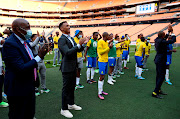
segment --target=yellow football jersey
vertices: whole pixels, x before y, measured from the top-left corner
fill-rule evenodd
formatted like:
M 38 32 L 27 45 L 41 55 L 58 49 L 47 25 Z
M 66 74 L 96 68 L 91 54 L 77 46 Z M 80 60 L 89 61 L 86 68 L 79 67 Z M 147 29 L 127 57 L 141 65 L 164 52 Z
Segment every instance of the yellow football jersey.
M 82 56 L 82 52 L 77 52 L 77 58 L 83 57 Z M 78 44 L 79 44 L 79 39 L 76 37 L 74 37 L 74 41 Z
M 139 37 L 136 41 L 136 45 L 137 44 L 142 41 L 141 40 Z
M 59 36 L 55 36 L 53 39 L 54 41 L 58 43 L 58 41 L 60 37 Z M 54 42 L 54 48 L 58 48 L 58 44 L 55 44 Z
M 117 57 L 121 57 L 120 56 L 122 53 L 123 52 L 121 48 L 117 48 L 119 49 L 116 49 L 116 53 Z M 121 46 L 121 43 L 117 43 L 116 46 L 116 48 Z
M 142 56 L 143 52 L 143 49 L 146 48 L 146 44 L 144 42 L 140 42 L 136 45 L 136 49 L 135 56 Z
M 108 62 L 108 53 L 110 49 L 108 45 L 108 44 L 107 40 L 106 42 L 102 39 L 98 41 L 97 50 L 99 58 L 98 61 L 101 62 Z
M 149 55 L 149 50 L 151 49 L 151 45 L 152 44 L 148 43 L 148 47 L 146 44 L 145 53 L 147 55 Z

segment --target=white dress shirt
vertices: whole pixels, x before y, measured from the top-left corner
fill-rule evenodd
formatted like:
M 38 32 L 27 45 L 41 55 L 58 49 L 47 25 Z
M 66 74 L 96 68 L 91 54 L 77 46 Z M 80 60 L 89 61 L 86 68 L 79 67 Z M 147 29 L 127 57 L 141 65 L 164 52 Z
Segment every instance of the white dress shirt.
M 72 40 L 70 35 L 64 34 L 62 35 L 64 35 L 69 39 L 73 46 L 74 46 L 74 42 Z M 81 45 L 79 44 L 77 44 L 78 49 L 82 48 L 81 47 Z
M 26 42 L 18 36 L 19 35 L 14 34 L 24 46 L 24 42 Z M 41 60 L 41 59 L 38 55 L 34 58 L 35 57 L 31 58 L 36 60 L 36 62 L 40 62 Z M 27 44 L 27 47 L 30 52 L 30 54 L 32 54 L 31 56 L 33 56 L 33 55 L 32 51 Z M 24 47 L 26 50 L 25 46 Z M 28 52 L 27 49 L 26 51 Z

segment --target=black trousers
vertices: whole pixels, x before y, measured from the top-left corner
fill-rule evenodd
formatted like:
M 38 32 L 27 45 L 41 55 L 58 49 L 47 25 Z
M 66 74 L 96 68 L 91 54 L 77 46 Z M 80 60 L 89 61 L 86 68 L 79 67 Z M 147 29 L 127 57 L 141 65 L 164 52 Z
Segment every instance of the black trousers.
M 0 104 L 2 101 L 2 90 L 4 82 L 4 76 L 2 75 L 0 75 Z
M 163 83 L 165 79 L 166 69 L 166 63 L 156 63 L 156 86 L 154 92 L 158 94 L 159 92 L 159 90 L 161 90 L 162 83 Z
M 74 103 L 74 93 L 76 82 L 76 71 L 72 72 L 70 72 L 62 73 L 63 81 L 62 96 L 62 110 L 68 110 L 68 104 L 71 105 L 75 104 Z
M 9 96 L 7 97 L 9 105 L 9 119 L 33 119 L 35 114 L 35 94 L 35 93 L 28 96 Z

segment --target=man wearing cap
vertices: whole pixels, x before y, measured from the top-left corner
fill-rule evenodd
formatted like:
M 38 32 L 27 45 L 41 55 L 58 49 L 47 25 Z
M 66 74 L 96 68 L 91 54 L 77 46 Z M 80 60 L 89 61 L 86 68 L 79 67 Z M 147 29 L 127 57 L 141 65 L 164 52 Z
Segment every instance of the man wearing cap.
M 75 90 L 76 89 L 81 88 L 81 89 L 85 87 L 79 83 L 80 81 L 80 72 L 83 67 L 83 63 L 82 50 L 81 52 L 77 52 L 77 65 L 78 63 L 77 69 L 76 84 Z M 82 37 L 83 39 L 83 32 L 79 30 L 76 30 L 75 33 L 74 40 L 78 45 L 79 43 L 79 41 Z

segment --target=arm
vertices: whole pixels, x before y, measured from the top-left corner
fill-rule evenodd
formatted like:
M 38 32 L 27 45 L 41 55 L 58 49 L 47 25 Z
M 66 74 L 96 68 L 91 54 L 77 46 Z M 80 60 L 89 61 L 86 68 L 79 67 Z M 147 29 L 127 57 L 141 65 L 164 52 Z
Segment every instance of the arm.
M 33 47 L 37 45 L 39 41 L 39 37 L 37 37 L 34 41 L 29 43 L 31 47 Z
M 143 53 L 142 58 L 143 56 L 142 62 L 144 60 L 145 52 L 145 48 L 143 48 Z
M 67 45 L 66 39 L 64 38 L 60 38 L 59 41 L 58 46 L 60 50 L 61 52 L 62 50 L 62 53 L 69 56 L 75 53 L 77 53 L 78 47 L 79 46 L 75 46 L 70 49 L 69 48 Z
M 99 40 L 103 37 L 99 34 L 100 37 Z
M 83 61 L 86 61 L 86 58 L 87 52 L 89 48 L 87 45 L 84 55 L 85 60 Z
M 3 49 L 3 59 L 5 62 L 5 64 L 11 66 L 14 71 L 22 73 L 27 71 L 32 70 L 37 67 L 37 63 L 35 59 L 30 60 L 30 61 L 25 63 L 22 55 L 18 50 L 19 50 L 18 48 L 12 45 L 7 44 L 9 43 L 6 44 L 5 42 Z
M 103 50 L 102 47 L 102 45 L 99 41 L 98 45 L 99 44 L 98 48 L 98 52 L 100 55 L 104 54 L 104 53 L 109 51 L 110 49 L 108 46 L 107 48 Z
M 162 43 L 169 44 L 174 44 L 172 43 L 176 42 L 176 37 L 177 36 L 173 35 L 171 40 L 165 41 L 167 40 L 162 40 Z

